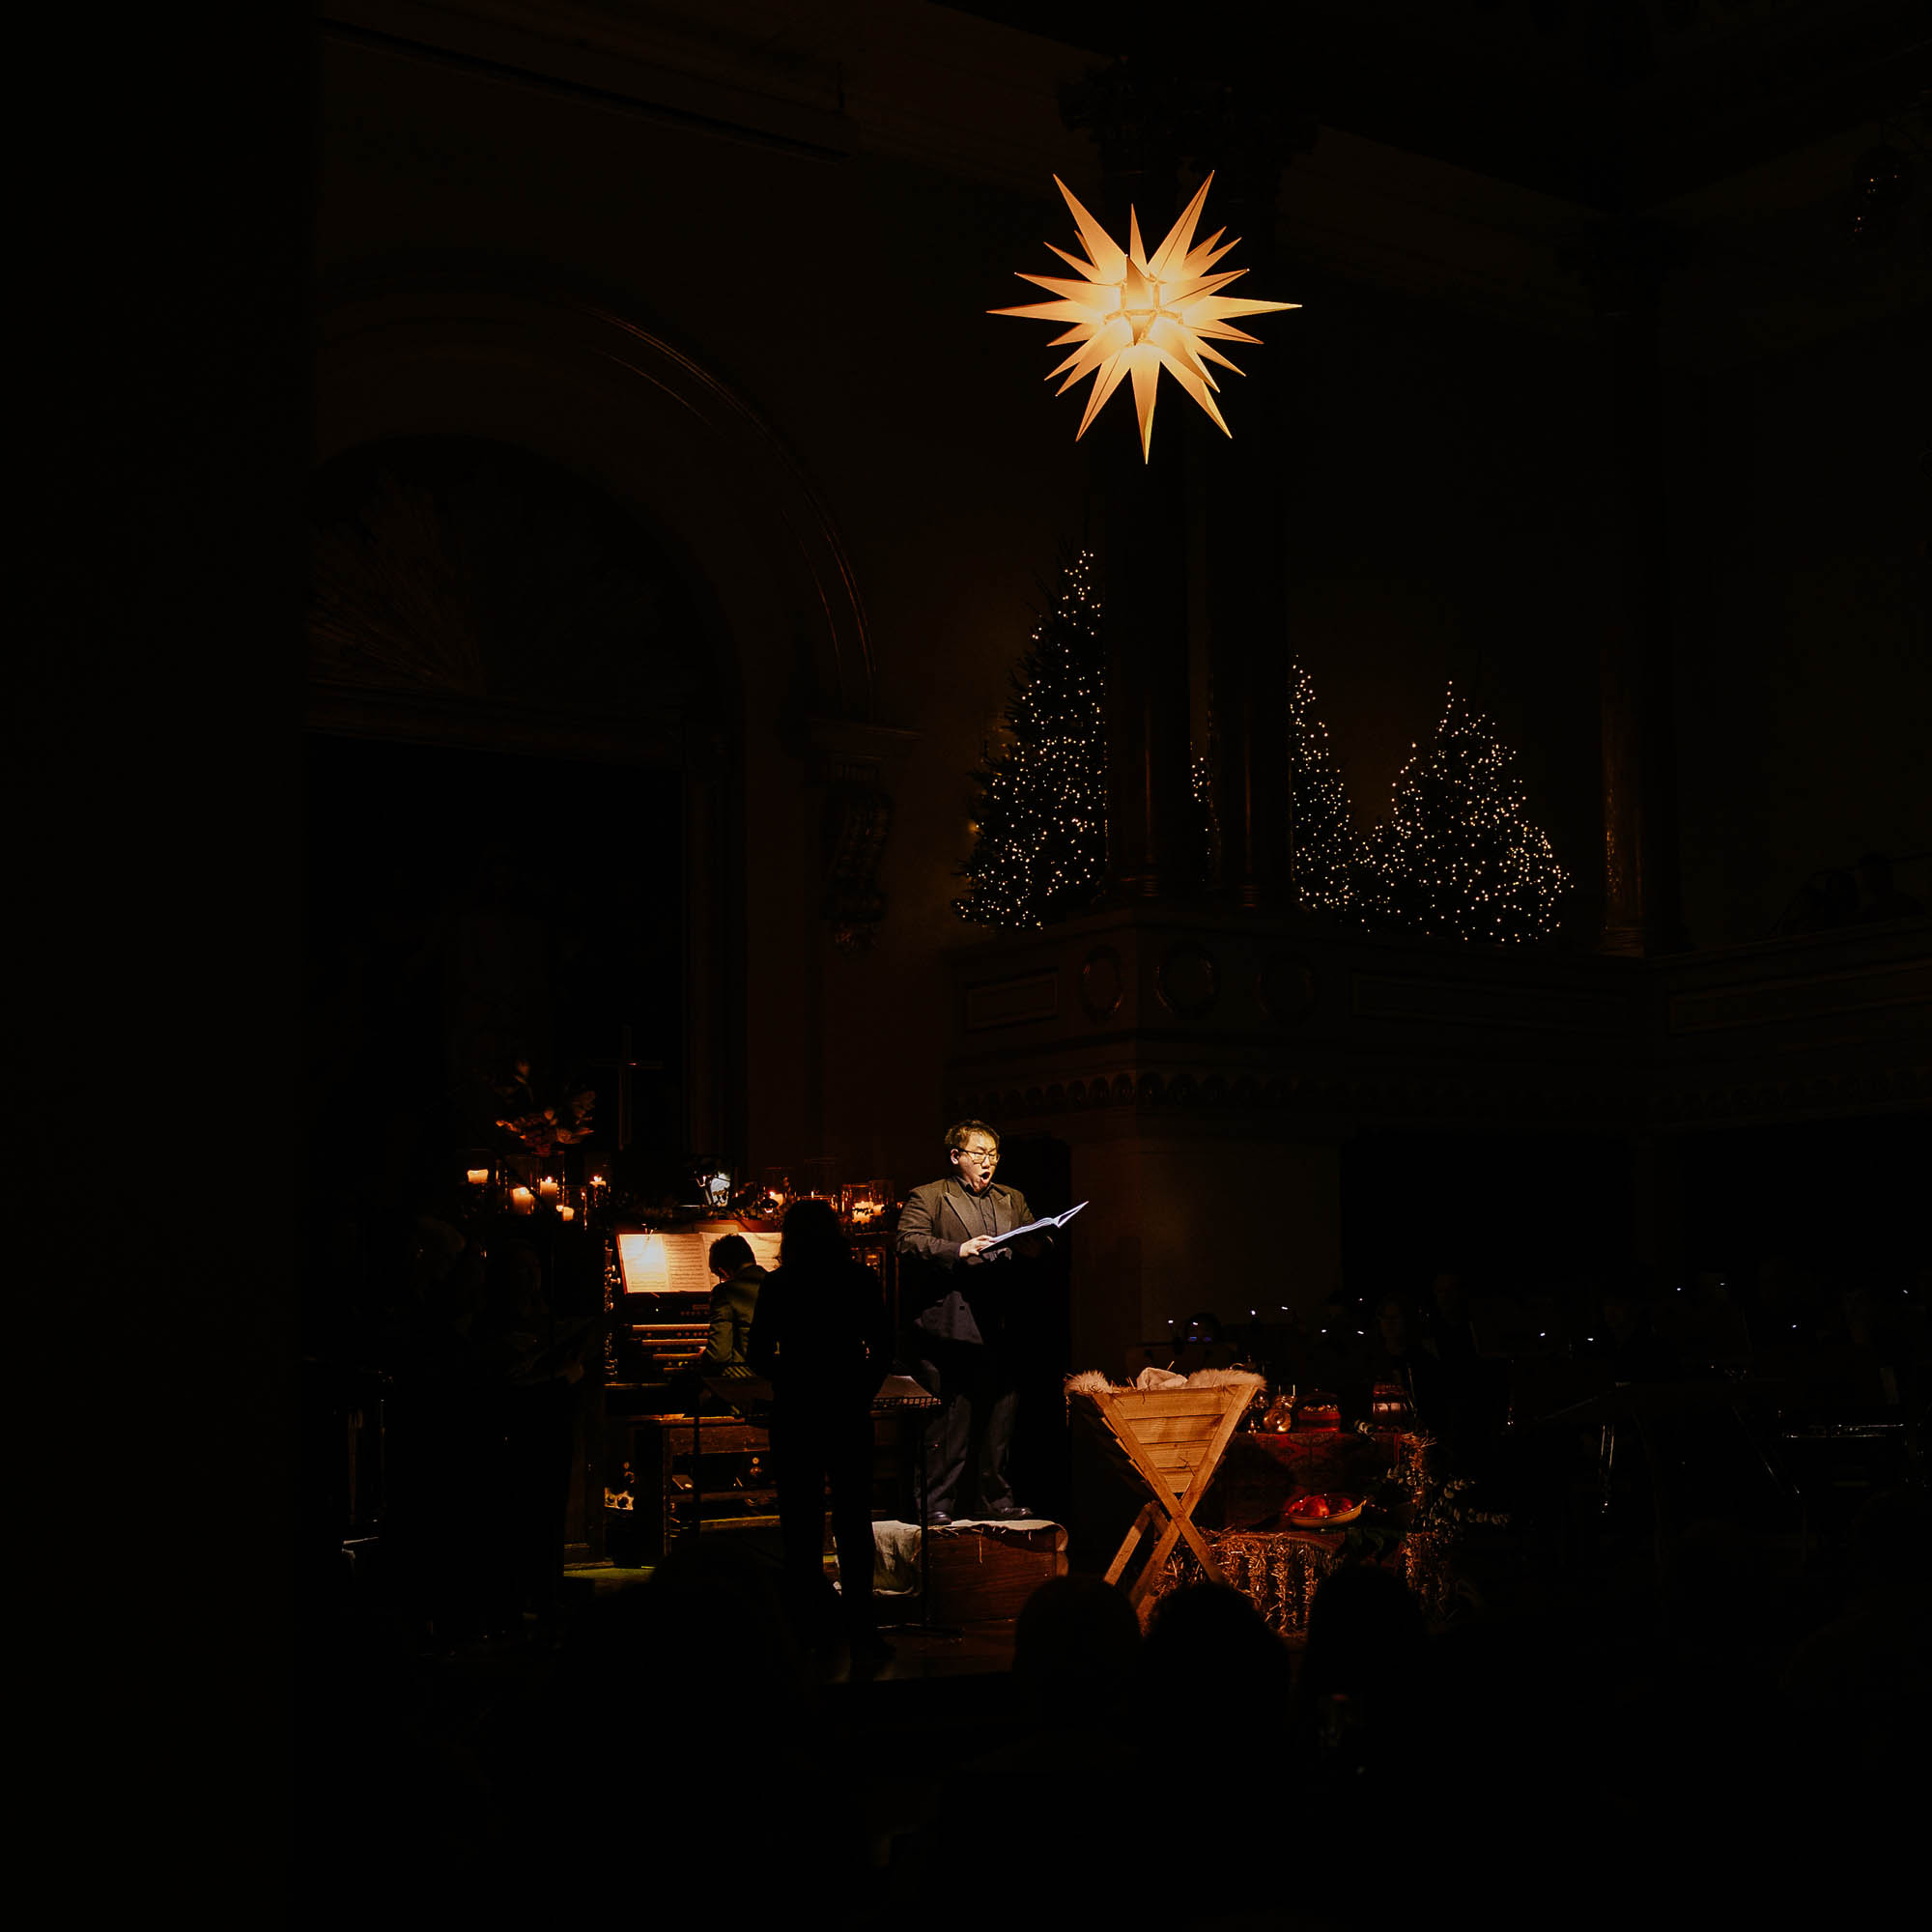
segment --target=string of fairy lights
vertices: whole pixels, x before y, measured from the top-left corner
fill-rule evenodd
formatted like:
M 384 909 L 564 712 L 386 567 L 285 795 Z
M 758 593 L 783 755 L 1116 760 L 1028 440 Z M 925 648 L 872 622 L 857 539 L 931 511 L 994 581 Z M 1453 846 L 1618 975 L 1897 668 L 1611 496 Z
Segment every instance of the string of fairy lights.
M 1191 788 L 1196 816 L 1198 871 L 1202 881 L 1211 883 L 1218 875 L 1220 861 L 1220 828 L 1215 803 L 1211 761 L 1206 756 L 1196 755 L 1191 765 Z
M 1369 927 L 1485 944 L 1523 944 L 1553 934 L 1567 877 L 1543 831 L 1530 820 L 1514 754 L 1451 685 L 1435 742 L 1412 756 L 1396 781 L 1389 815 L 1360 838 L 1352 831 L 1346 782 L 1319 714 L 1312 677 L 1297 659 L 1290 668 L 1289 739 L 1294 891 L 1299 904 Z M 973 774 L 980 795 L 972 853 L 962 868 L 969 889 L 952 903 L 960 919 L 1004 929 L 1032 929 L 1093 906 L 1105 885 L 1107 830 L 1102 611 L 1091 554 L 1083 551 L 1065 566 L 1055 602 L 1041 617 L 1013 674 L 1005 719 L 1011 742 Z M 1190 770 L 1203 876 L 1211 880 L 1218 844 L 1210 762 L 1196 756 Z

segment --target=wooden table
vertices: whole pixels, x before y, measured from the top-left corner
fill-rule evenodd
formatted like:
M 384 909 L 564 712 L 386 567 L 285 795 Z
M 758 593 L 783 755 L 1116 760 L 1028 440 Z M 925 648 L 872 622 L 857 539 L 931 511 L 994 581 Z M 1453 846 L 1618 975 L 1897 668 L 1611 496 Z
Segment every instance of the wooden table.
M 1342 1432 L 1299 1431 L 1284 1434 L 1251 1431 L 1237 1434 L 1228 1447 L 1208 1520 L 1217 1527 L 1258 1529 L 1285 1527 L 1285 1506 L 1297 1495 L 1320 1492 L 1341 1492 L 1364 1498 L 1395 1464 L 1401 1434 L 1381 1431 L 1367 1436 Z

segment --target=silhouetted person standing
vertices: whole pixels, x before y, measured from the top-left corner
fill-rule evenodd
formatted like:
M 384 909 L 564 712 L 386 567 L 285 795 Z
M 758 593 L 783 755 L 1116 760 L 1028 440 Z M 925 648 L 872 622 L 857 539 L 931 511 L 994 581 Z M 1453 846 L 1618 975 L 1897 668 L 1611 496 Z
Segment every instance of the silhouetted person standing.
M 893 1342 L 878 1277 L 853 1258 L 829 1202 L 807 1200 L 796 1203 L 784 1215 L 780 1264 L 758 1295 L 749 1347 L 750 1367 L 774 1384 L 771 1439 L 787 1579 L 803 1634 L 813 1634 L 825 1594 L 822 1565 L 825 1487 L 829 1479 L 845 1628 L 856 1659 L 890 1654 L 876 1632 L 871 1587 L 874 1560 L 870 1504 L 873 1440 L 870 1406 L 890 1367 Z
M 1602 1338 L 1592 1340 L 1591 1354 L 1611 1364 L 1617 1382 L 1639 1382 L 1670 1378 L 1676 1366 L 1673 1358 L 1656 1333 L 1647 1305 L 1634 1289 L 1615 1281 L 1604 1290 L 1600 1303 L 1603 1321 Z
M 525 1611 L 535 1612 L 540 1630 L 555 1623 L 561 1587 L 576 1405 L 594 1326 L 587 1319 L 559 1314 L 555 1291 L 535 1249 L 524 1241 L 498 1240 L 488 1260 L 488 1294 L 470 1332 L 491 1378 L 486 1408 L 487 1443 L 476 1485 L 486 1496 L 491 1577 L 487 1609 L 490 1627 L 514 1633 Z
M 1434 1277 L 1431 1287 L 1431 1302 L 1426 1331 L 1444 1369 L 1456 1372 L 1470 1372 L 1478 1360 L 1469 1297 L 1463 1276 L 1453 1269 L 1443 1269 Z
M 1367 1340 L 1365 1357 L 1369 1387 L 1366 1402 L 1358 1396 L 1364 1415 L 1373 1416 L 1374 1391 L 1378 1385 L 1391 1384 L 1400 1389 L 1406 1399 L 1415 1428 L 1439 1435 L 1448 1421 L 1439 1359 L 1434 1344 L 1424 1335 L 1405 1295 L 1390 1293 L 1375 1304 L 1375 1331 Z

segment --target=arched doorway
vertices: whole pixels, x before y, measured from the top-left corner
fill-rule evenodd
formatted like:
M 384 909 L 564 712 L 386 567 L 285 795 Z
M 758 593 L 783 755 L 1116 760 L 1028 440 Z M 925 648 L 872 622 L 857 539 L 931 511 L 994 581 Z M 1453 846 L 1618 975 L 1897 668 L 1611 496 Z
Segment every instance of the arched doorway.
M 872 650 L 855 574 L 830 512 L 796 455 L 755 408 L 706 366 L 590 293 L 561 290 L 552 270 L 514 263 L 384 262 L 343 275 L 324 296 L 317 372 L 318 449 L 326 466 L 395 440 L 475 439 L 526 452 L 596 492 L 651 537 L 702 618 L 703 650 L 684 653 L 676 695 L 624 716 L 622 752 L 611 747 L 611 713 L 555 706 L 543 689 L 497 708 L 563 755 L 662 763 L 682 769 L 689 1151 L 731 1162 L 789 1157 L 823 1141 L 825 1026 L 819 958 L 827 929 L 867 899 L 878 844 L 832 838 L 827 814 L 875 797 L 881 757 L 898 753 L 900 735 L 875 725 Z M 367 731 L 372 698 L 337 685 L 311 691 L 311 719 L 332 730 Z M 408 692 L 386 691 L 381 704 L 392 718 L 415 703 Z
M 521 447 L 470 436 L 385 438 L 325 461 L 310 489 L 315 562 L 303 784 L 308 1175 L 339 1202 L 425 1212 L 461 1183 L 464 1149 L 488 1144 L 522 1066 L 539 1098 L 595 1091 L 597 1146 L 645 1188 L 671 1190 L 682 1156 L 697 1150 L 693 1087 L 713 1078 L 711 1042 L 690 1037 L 687 988 L 695 935 L 716 970 L 716 934 L 692 929 L 719 898 L 690 894 L 685 721 L 696 710 L 723 724 L 715 614 L 668 546 L 595 486 Z

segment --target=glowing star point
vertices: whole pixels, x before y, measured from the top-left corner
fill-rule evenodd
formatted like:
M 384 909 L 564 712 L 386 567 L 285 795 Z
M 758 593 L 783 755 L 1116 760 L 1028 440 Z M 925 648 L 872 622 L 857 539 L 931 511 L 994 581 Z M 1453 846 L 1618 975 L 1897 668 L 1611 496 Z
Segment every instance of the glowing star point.
M 1234 319 L 1297 308 L 1301 304 L 1230 297 L 1221 292 L 1247 271 L 1214 267 L 1238 242 L 1223 242 L 1220 229 L 1197 245 L 1193 239 L 1213 177 L 1208 176 L 1157 249 L 1146 250 L 1135 212 L 1130 207 L 1127 247 L 1122 249 L 1058 177 L 1053 177 L 1073 217 L 1086 258 L 1046 244 L 1080 279 L 1023 273 L 1018 276 L 1057 298 L 988 312 L 1070 325 L 1052 340 L 1055 347 L 1075 345 L 1073 352 L 1049 374 L 1061 393 L 1091 375 L 1094 380 L 1075 440 L 1081 438 L 1124 378 L 1130 377 L 1144 460 L 1149 459 L 1159 375 L 1163 369 L 1225 434 L 1233 436 L 1212 397 L 1218 386 L 1208 363 L 1240 374 L 1241 370 L 1209 341 L 1259 343 L 1259 338 L 1233 326 Z

